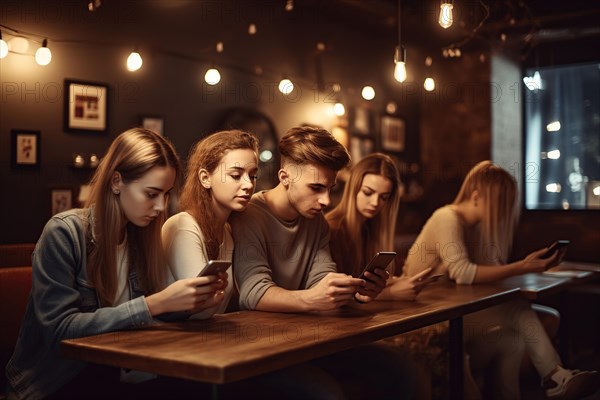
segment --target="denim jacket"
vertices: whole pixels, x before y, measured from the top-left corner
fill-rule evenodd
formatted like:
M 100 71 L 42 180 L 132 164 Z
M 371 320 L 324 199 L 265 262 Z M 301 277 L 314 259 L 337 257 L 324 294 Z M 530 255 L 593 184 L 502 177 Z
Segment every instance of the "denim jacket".
M 6 367 L 9 398 L 38 399 L 50 395 L 75 377 L 85 366 L 84 362 L 66 359 L 61 356 L 59 347 L 62 340 L 145 326 L 153 322 L 138 281 L 135 265 L 130 264 L 129 282 L 130 300 L 115 307 L 101 307 L 95 290 L 88 278 L 86 265 L 90 247 L 94 244 L 89 235 L 92 218 L 91 209 L 77 209 L 58 214 L 47 223 L 35 248 L 32 258 L 32 289 L 14 353 Z

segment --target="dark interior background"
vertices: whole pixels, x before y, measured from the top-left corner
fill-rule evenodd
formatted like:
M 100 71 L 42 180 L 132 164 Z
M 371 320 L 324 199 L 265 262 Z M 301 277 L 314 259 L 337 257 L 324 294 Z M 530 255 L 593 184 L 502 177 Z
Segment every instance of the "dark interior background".
M 466 171 L 478 161 L 492 157 L 518 173 L 522 143 L 520 81 L 518 73 L 525 66 L 600 60 L 599 5 L 590 1 L 489 1 L 489 17 L 477 28 L 487 12 L 480 1 L 455 1 L 455 24 L 445 31 L 437 23 L 439 1 L 403 1 L 401 38 L 407 49 L 408 80 L 401 84 L 393 79 L 393 53 L 398 41 L 398 2 L 391 0 L 294 0 L 294 11 L 285 11 L 286 0 L 175 0 L 103 0 L 97 11 L 89 12 L 86 0 L 54 2 L 30 0 L 1 2 L 0 29 L 6 36 L 6 27 L 23 32 L 25 37 L 47 38 L 54 58 L 46 68 L 36 64 L 32 56 L 39 44 L 31 43 L 30 55 L 11 54 L 0 62 L 0 223 L 0 243 L 35 242 L 50 214 L 50 190 L 58 188 L 72 189 L 76 198 L 78 187 L 89 179 L 93 169 L 72 167 L 73 155 L 103 155 L 112 139 L 121 132 L 140 123 L 142 115 L 163 117 L 165 132 L 184 158 L 193 142 L 222 127 L 229 116 L 242 109 L 263 115 L 278 138 L 294 125 L 315 124 L 329 129 L 344 125 L 352 136 L 352 116 L 357 107 L 368 110 L 371 137 L 377 150 L 381 150 L 379 122 L 391 100 L 397 104 L 395 115 L 406 122 L 406 145 L 404 151 L 393 154 L 403 168 L 403 179 L 423 189 L 403 199 L 399 220 L 399 235 L 416 234 L 434 209 L 453 200 Z M 523 211 L 513 256 L 520 257 L 559 238 L 570 238 L 569 259 L 600 262 L 600 211 Z M 64 79 L 103 83 L 109 85 L 108 128 L 106 133 L 67 133 L 63 127 Z M 13 129 L 41 131 L 40 164 L 37 168 L 16 167 L 11 162 L 11 133 Z M 136 73 L 125 70 L 125 59 L 136 46 L 145 63 Z M 296 91 L 286 98 L 275 88 L 283 75 L 295 81 Z M 204 73 L 212 64 L 220 68 L 221 82 L 215 86 L 204 84 Z M 347 113 L 342 119 L 331 115 L 331 105 L 337 98 L 344 103 Z M 360 97 L 361 88 L 368 83 L 376 89 L 376 98 L 369 102 Z M 454 43 L 461 49 L 461 57 L 445 58 L 442 52 Z M 435 78 L 436 90 L 426 93 L 422 83 L 426 75 Z M 256 24 L 257 34 L 248 35 L 248 24 Z M 216 53 L 215 45 L 223 41 L 224 53 Z M 342 87 L 338 94 L 331 90 L 334 82 Z M 434 63 L 428 68 L 424 62 L 428 55 Z M 260 179 L 269 179 L 273 166 Z

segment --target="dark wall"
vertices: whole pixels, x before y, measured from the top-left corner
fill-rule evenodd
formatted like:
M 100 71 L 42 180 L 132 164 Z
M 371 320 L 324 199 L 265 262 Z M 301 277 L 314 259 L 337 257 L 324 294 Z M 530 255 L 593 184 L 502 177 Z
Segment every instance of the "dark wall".
M 0 23 L 14 29 L 48 38 L 53 55 L 52 63 L 44 67 L 36 64 L 32 56 L 39 44 L 32 43 L 28 55 L 11 54 L 0 62 L 0 184 L 3 194 L 0 198 L 0 243 L 35 242 L 51 213 L 50 190 L 58 188 L 77 189 L 89 179 L 92 169 L 76 169 L 71 166 L 74 155 L 103 154 L 114 137 L 126 129 L 139 125 L 141 115 L 160 116 L 165 120 L 165 135 L 173 141 L 181 156 L 185 157 L 192 143 L 216 129 L 227 111 L 236 107 L 249 107 L 260 111 L 272 120 L 279 136 L 292 126 L 304 123 L 317 124 L 329 129 L 341 123 L 331 114 L 332 98 L 331 82 L 342 84 L 340 96 L 347 108 L 362 107 L 368 109 L 374 123 L 372 135 L 377 136 L 377 124 L 388 100 L 396 100 L 400 114 L 407 122 L 407 150 L 398 157 L 418 161 L 419 95 L 401 93 L 393 77 L 394 30 L 370 29 L 368 34 L 354 24 L 331 20 L 311 9 L 296 7 L 295 13 L 285 13 L 281 2 L 269 1 L 169 2 L 107 1 L 94 13 L 88 12 L 85 1 L 50 2 L 30 1 L 4 1 L 0 13 Z M 63 128 L 63 87 L 65 78 L 103 83 L 109 86 L 107 133 L 68 133 Z M 41 131 L 40 165 L 34 169 L 11 165 L 11 132 L 14 128 Z M 145 61 L 141 70 L 132 73 L 126 70 L 125 61 L 136 44 Z M 222 81 L 215 87 L 204 84 L 203 75 L 213 62 L 220 68 Z M 275 88 L 285 73 L 296 83 L 296 91 L 286 98 Z M 360 98 L 360 90 L 367 83 L 377 90 L 376 99 L 368 103 Z M 249 22 L 257 23 L 258 33 L 252 37 L 246 33 Z M 223 40 L 225 52 L 216 54 L 215 43 Z M 319 40 L 327 45 L 324 51 L 315 50 Z M 255 74 L 255 66 L 260 66 L 262 74 Z M 2 29 L 5 40 L 8 31 Z

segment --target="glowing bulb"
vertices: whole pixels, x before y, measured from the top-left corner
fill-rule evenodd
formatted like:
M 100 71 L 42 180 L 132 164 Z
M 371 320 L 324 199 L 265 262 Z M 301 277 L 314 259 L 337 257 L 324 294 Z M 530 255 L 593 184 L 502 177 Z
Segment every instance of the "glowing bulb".
M 287 0 L 286 2 L 285 9 L 287 12 L 291 12 L 294 8 L 294 4 L 293 0 Z
M 390 114 L 394 114 L 397 110 L 397 105 L 395 102 L 391 101 L 387 103 L 386 108 L 386 112 Z
M 218 53 L 222 53 L 224 50 L 224 43 L 220 41 L 218 42 L 217 42 L 216 46 L 216 50 Z
M 546 126 L 546 128 L 548 132 L 552 132 L 559 131 L 561 127 L 560 121 L 553 121 Z
M 429 78 L 429 77 L 425 79 L 424 83 L 424 87 L 426 91 L 433 91 L 435 88 L 435 82 L 433 78 Z
M 273 154 L 271 151 L 267 150 L 263 150 L 260 154 L 259 157 L 260 161 L 265 162 L 266 162 L 272 159 L 273 158 Z
M 552 193 L 560 193 L 561 191 L 561 185 L 558 183 L 551 183 L 546 185 L 546 191 Z
M 396 62 L 394 74 L 394 78 L 399 82 L 403 82 L 406 80 L 407 76 L 406 67 L 405 62 L 398 61 L 400 62 Z
M 369 86 L 364 86 L 361 93 L 363 98 L 366 100 L 370 100 L 374 99 L 375 95 L 375 91 L 373 87 Z
M 142 66 L 143 65 L 143 61 L 140 54 L 139 53 L 135 51 L 131 53 L 127 59 L 127 69 L 132 72 L 135 71 L 139 70 Z
M 47 65 L 51 62 L 52 56 L 50 49 L 47 46 L 47 39 L 44 39 L 43 44 L 42 42 L 42 47 L 38 48 L 35 55 L 35 59 L 38 64 L 42 66 L 46 66 Z
M 214 68 L 209 68 L 205 74 L 205 82 L 210 85 L 215 85 L 219 83 L 221 78 L 220 74 L 218 70 Z
M 556 149 L 556 150 L 549 151 L 547 154 L 547 157 L 550 159 L 559 159 L 560 157 L 560 150 Z
M 257 28 L 255 24 L 253 23 L 251 23 L 248 28 L 248 33 L 249 35 L 253 35 L 257 33 Z
M 6 57 L 8 53 L 8 46 L 6 42 L 4 40 L 0 39 L 0 59 L 2 59 Z
M 345 113 L 345 109 L 344 105 L 340 103 L 336 103 L 333 108 L 334 114 L 338 116 L 343 116 Z
M 282 79 L 279 84 L 278 89 L 279 87 L 280 92 L 286 95 L 292 92 L 294 88 L 294 86 L 292 82 L 288 79 Z
M 600 186 L 596 186 L 593 190 L 593 194 L 597 196 L 600 196 Z
M 438 21 L 441 27 L 445 29 L 449 28 L 452 25 L 453 21 L 453 17 L 452 13 L 453 5 L 450 3 L 441 3 L 440 6 L 440 10 L 439 19 Z

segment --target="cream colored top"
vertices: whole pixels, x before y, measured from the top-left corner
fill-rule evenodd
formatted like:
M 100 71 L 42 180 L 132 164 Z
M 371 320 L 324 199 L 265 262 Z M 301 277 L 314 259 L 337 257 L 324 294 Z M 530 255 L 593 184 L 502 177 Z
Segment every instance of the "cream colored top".
M 200 227 L 192 215 L 186 212 L 181 212 L 167 219 L 162 228 L 162 240 L 166 255 L 169 269 L 169 283 L 186 278 L 196 277 L 204 268 L 209 261 L 204 243 L 204 239 Z M 200 319 L 208 318 L 214 314 L 224 312 L 231 297 L 233 289 L 233 274 L 231 266 L 227 271 L 228 275 L 228 285 L 225 291 L 225 297 L 219 306 L 208 309 L 196 314 L 191 318 Z M 223 242 L 220 247 L 219 259 L 231 261 L 234 245 L 230 225 L 226 223 L 224 229 L 224 235 Z

